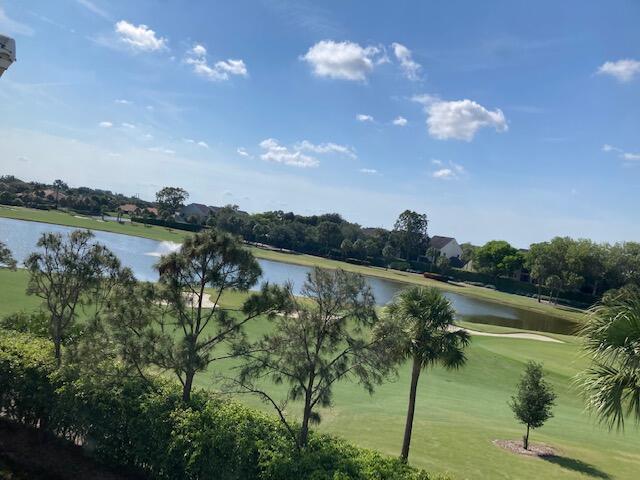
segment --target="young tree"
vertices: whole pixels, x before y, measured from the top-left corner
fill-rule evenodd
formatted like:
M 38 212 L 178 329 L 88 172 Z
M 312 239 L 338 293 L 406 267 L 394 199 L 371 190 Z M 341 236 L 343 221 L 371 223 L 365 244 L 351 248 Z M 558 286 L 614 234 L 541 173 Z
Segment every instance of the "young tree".
M 634 418 L 640 422 L 640 348 L 640 289 L 630 288 L 613 298 L 608 298 L 591 310 L 581 334 L 584 340 L 584 348 L 593 363 L 576 378 L 587 400 L 587 407 L 596 414 L 599 419 L 610 427 L 624 428 L 625 416 Z
M 298 448 L 306 447 L 311 422 L 319 423 L 321 417 L 316 408 L 330 406 L 332 402 L 333 386 L 338 382 L 351 379 L 359 382 L 371 394 L 375 385 L 381 382 L 389 367 L 389 362 L 380 349 L 375 348 L 376 340 L 372 338 L 370 329 L 377 324 L 374 296 L 362 276 L 340 270 L 332 271 L 315 268 L 309 275 L 301 293 L 303 298 L 299 299 L 290 294 L 290 303 L 286 313 L 276 318 L 274 327 L 258 341 L 244 347 L 244 361 L 236 381 L 244 390 L 258 395 L 275 407 L 281 419 Z M 288 400 L 302 400 L 302 425 L 297 435 L 284 410 Z M 269 378 L 275 385 L 284 383 L 288 385 L 286 399 L 281 402 L 260 386 L 259 380 Z
M 517 419 L 522 423 L 526 425 L 526 432 L 523 438 L 523 445 L 524 449 L 529 449 L 529 437 L 530 429 L 540 428 L 547 420 L 553 416 L 551 409 L 555 402 L 556 395 L 551 388 L 546 382 L 543 377 L 542 365 L 535 362 L 529 361 L 525 367 L 525 371 L 518 385 L 516 395 L 512 396 L 511 402 L 509 404 Z
M 449 300 L 437 289 L 414 286 L 400 292 L 387 308 L 385 324 L 381 331 L 389 332 L 386 337 L 394 344 L 397 362 L 411 361 L 412 368 L 408 408 L 401 457 L 404 461 L 408 459 L 414 416 L 418 382 L 421 371 L 436 364 L 440 364 L 449 369 L 456 369 L 464 365 L 466 361 L 464 349 L 470 342 L 469 333 L 454 327 L 455 312 Z
M 353 249 L 353 243 L 348 239 L 344 239 L 341 244 L 340 248 L 342 253 L 344 257 L 348 257 L 352 251 Z
M 138 371 L 148 364 L 174 373 L 183 387 L 183 401 L 190 401 L 195 374 L 207 370 L 211 362 L 234 355 L 220 351 L 220 347 L 244 339 L 243 326 L 260 315 L 273 315 L 286 297 L 279 288 L 265 285 L 260 293 L 252 295 L 244 304 L 240 312 L 225 308 L 220 303 L 223 293 L 230 291 L 246 291 L 256 284 L 261 274 L 261 269 L 251 252 L 244 248 L 237 238 L 213 229 L 188 237 L 178 251 L 162 257 L 157 265 L 160 276 L 158 287 L 143 285 L 136 288 L 128 288 L 110 308 L 110 323 L 121 343 L 126 341 L 125 358 L 136 363 Z
M 403 251 L 405 260 L 409 260 L 420 253 L 426 245 L 427 237 L 428 220 L 426 214 L 419 214 L 413 211 L 406 210 L 399 215 L 394 227 L 394 231 L 399 238 L 399 242 Z
M 184 206 L 184 202 L 190 197 L 187 191 L 178 187 L 165 187 L 156 193 L 156 200 L 160 217 L 166 220 L 175 214 L 178 210 Z
M 27 293 L 43 298 L 45 310 L 49 313 L 49 329 L 54 346 L 57 365 L 61 365 L 61 345 L 65 342 L 81 311 L 88 305 L 94 315 L 99 314 L 113 288 L 120 280 L 123 274 L 129 274 L 128 270 L 121 270 L 119 259 L 105 247 L 92 241 L 94 236 L 90 231 L 75 230 L 65 238 L 61 234 L 49 233 L 43 234 L 37 244 L 40 251 L 32 253 L 24 263 L 30 274 Z
M 16 270 L 17 263 L 8 247 L 2 242 L 0 242 L 0 266 L 12 270 Z

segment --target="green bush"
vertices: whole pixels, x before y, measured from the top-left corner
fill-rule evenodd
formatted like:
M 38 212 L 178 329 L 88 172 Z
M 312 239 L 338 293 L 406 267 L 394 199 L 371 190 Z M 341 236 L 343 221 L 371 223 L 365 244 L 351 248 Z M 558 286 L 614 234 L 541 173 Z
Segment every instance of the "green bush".
M 117 365 L 106 365 L 99 375 L 89 373 L 79 366 L 70 366 L 56 372 L 51 342 L 18 332 L 0 331 L 0 411 L 15 421 L 35 426 L 59 437 L 81 442 L 86 450 L 98 460 L 110 465 L 144 473 L 152 478 L 161 479 L 285 480 L 294 479 L 329 480 L 426 480 L 438 478 L 372 451 L 359 448 L 334 437 L 316 434 L 311 436 L 308 447 L 298 453 L 281 423 L 275 418 L 206 391 L 195 391 L 189 404 L 183 404 L 179 386 L 162 378 L 143 379 L 138 376 L 129 376 Z
M 389 263 L 388 267 L 392 269 L 403 271 L 405 271 L 410 268 L 410 264 L 408 262 L 402 261 L 394 261 L 390 263 Z

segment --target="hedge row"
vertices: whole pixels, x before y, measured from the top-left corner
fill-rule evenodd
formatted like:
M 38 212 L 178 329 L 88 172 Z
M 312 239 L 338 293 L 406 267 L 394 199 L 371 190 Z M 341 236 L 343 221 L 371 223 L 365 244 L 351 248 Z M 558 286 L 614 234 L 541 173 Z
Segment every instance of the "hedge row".
M 202 479 L 206 478 L 248 480 L 255 479 L 274 480 L 297 479 L 330 480 L 427 480 L 437 478 L 373 451 L 362 449 L 334 437 L 316 434 L 311 436 L 309 446 L 301 453 L 296 451 L 279 422 L 273 417 L 203 391 L 197 391 L 188 405 L 183 404 L 178 386 L 159 378 L 144 381 L 139 377 L 128 377 L 115 366 L 108 367 L 99 375 L 81 374 L 79 368 L 69 367 L 56 372 L 50 342 L 17 332 L 0 331 L 0 411 L 12 420 L 30 425 L 62 438 L 81 443 L 94 458 L 113 467 L 119 467 L 158 479 Z
M 198 232 L 203 230 L 204 226 L 188 223 L 184 223 L 164 220 L 156 218 L 131 217 L 132 222 L 164 227 L 169 228 L 186 231 L 193 232 Z

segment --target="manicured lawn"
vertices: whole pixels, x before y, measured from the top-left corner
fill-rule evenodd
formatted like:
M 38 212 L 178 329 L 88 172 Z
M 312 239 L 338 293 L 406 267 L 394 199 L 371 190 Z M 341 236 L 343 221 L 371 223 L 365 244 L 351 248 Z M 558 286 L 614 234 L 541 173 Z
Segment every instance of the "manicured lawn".
M 435 286 L 443 290 L 544 314 L 563 318 L 574 322 L 580 320 L 582 313 L 578 310 L 566 307 L 557 307 L 544 303 L 539 303 L 534 299 L 469 285 L 463 287 L 426 279 L 421 275 L 374 267 L 361 266 L 304 254 L 290 254 L 251 246 L 250 250 L 259 258 L 305 266 L 317 266 L 325 268 L 337 268 L 404 283 L 427 285 Z M 58 211 L 46 211 L 14 207 L 0 206 L 0 217 L 19 219 L 113 232 L 164 241 L 180 242 L 190 233 L 162 227 L 126 223 L 102 222 L 90 217 L 82 217 Z
M 584 365 L 585 360 L 579 356 L 579 340 L 572 337 L 552 335 L 567 342 L 563 344 L 524 340 L 474 336 L 468 352 L 468 366 L 456 372 L 448 372 L 438 368 L 427 372 L 421 376 L 410 462 L 433 471 L 450 471 L 457 479 L 550 479 L 607 478 L 634 479 L 640 470 L 640 432 L 630 422 L 625 433 L 610 432 L 597 426 L 584 412 L 584 404 L 572 386 L 572 378 Z M 323 421 L 317 429 L 340 435 L 360 445 L 376 449 L 391 455 L 398 455 L 402 438 L 409 385 L 409 366 L 401 368 L 397 378 L 379 388 L 374 396 L 370 396 L 356 384 L 342 383 L 335 390 L 335 406 L 322 412 Z M 490 441 L 497 439 L 519 439 L 524 431 L 516 422 L 507 404 L 525 363 L 529 358 L 543 362 L 548 378 L 559 395 L 554 417 L 545 427 L 532 432 L 532 441 L 548 443 L 558 449 L 559 457 L 547 460 L 520 457 L 495 447 Z M 11 272 L 0 270 L 0 315 L 22 308 L 36 308 L 38 301 L 24 296 L 27 277 L 25 271 Z M 196 377 L 197 385 L 204 388 L 217 388 L 213 379 L 216 374 L 232 374 L 235 361 L 222 361 L 212 365 L 209 371 Z M 248 326 L 250 336 L 256 336 L 270 328 L 268 320 L 260 319 Z M 223 299 L 227 307 L 238 307 L 243 299 L 243 294 L 231 293 Z M 501 333 L 516 331 L 511 329 L 473 324 L 473 328 Z M 269 409 L 253 397 L 241 396 L 242 401 L 260 408 Z M 298 405 L 292 404 L 289 412 L 296 414 Z

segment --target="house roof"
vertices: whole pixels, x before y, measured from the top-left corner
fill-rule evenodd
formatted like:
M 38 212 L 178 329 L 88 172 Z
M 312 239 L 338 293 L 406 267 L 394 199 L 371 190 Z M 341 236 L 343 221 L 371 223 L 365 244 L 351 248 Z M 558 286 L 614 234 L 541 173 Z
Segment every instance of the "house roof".
M 136 211 L 139 207 L 137 205 L 133 204 L 123 204 L 118 207 L 120 211 L 128 213 L 132 213 Z
M 455 239 L 451 237 L 439 236 L 432 236 L 429 242 L 429 246 L 432 248 L 441 249 L 444 247 L 449 243 Z

